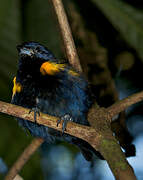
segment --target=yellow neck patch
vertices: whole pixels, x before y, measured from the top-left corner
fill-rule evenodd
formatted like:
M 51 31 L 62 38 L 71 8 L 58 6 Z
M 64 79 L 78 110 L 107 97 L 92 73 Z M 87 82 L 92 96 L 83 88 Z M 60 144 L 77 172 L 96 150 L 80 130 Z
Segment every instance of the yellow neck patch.
M 47 75 L 45 74 L 53 75 L 59 72 L 61 71 L 59 70 L 64 70 L 65 64 L 58 64 L 51 62 L 46 62 L 42 64 L 40 68 L 40 71 L 42 75 Z
M 16 77 L 14 77 L 13 82 L 13 91 L 12 98 L 16 93 L 20 93 L 22 90 L 22 85 L 21 84 L 16 82 Z

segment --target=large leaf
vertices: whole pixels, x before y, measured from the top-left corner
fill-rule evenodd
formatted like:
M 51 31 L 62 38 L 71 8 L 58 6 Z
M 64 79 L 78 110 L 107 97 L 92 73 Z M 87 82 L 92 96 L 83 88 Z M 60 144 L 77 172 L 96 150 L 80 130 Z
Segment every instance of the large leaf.
M 122 35 L 125 39 L 131 46 L 135 48 L 139 55 L 142 60 L 143 60 L 143 14 L 142 12 L 123 2 L 118 0 L 92 0 L 102 11 L 108 18 L 116 29 L 120 31 Z

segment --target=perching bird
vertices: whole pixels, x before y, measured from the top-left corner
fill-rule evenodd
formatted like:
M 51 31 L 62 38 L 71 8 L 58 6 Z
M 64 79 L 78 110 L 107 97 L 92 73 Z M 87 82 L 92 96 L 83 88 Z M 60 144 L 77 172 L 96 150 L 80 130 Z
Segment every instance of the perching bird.
M 89 126 L 87 119 L 87 114 L 89 109 L 93 103 L 93 99 L 90 90 L 87 80 L 85 79 L 83 75 L 77 72 L 67 63 L 63 63 L 52 54 L 47 48 L 40 44 L 36 42 L 26 42 L 21 45 L 17 46 L 19 57 L 18 69 L 17 74 L 13 81 L 14 81 L 13 93 L 12 98 L 12 103 L 18 105 L 28 108 L 33 109 L 38 112 L 46 113 L 50 115 L 59 117 L 64 120 L 63 132 L 65 130 L 66 122 L 70 120 L 76 123 Z M 82 140 L 64 133 L 62 134 L 58 131 L 39 124 L 21 119 L 18 118 L 20 125 L 29 130 L 32 135 L 44 138 L 47 143 L 53 143 L 57 140 L 63 140 L 73 144 L 77 145 L 80 149 L 85 158 L 90 161 L 93 160 L 94 154 L 95 154 L 101 158 L 103 157 L 96 151 L 86 142 Z

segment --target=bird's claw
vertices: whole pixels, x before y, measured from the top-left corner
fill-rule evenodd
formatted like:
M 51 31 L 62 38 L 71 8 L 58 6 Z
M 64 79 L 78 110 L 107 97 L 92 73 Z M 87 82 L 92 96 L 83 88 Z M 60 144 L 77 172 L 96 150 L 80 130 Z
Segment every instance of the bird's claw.
M 62 121 L 63 121 L 62 128 L 62 133 L 63 135 L 64 131 L 66 131 L 66 127 L 68 122 L 71 121 L 73 121 L 72 117 L 68 114 L 67 114 L 63 116 L 57 121 L 57 127 L 61 122 Z
M 36 124 L 36 122 L 37 115 L 40 116 L 40 109 L 37 107 L 32 108 L 29 112 L 29 114 L 32 112 L 34 112 L 34 120 Z

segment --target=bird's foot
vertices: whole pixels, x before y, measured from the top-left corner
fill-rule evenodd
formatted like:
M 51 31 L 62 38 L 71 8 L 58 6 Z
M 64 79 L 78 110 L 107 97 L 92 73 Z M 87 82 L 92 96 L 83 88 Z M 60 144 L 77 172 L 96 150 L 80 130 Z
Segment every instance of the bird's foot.
M 32 112 L 34 112 L 34 122 L 36 123 L 37 114 L 39 117 L 40 115 L 40 109 L 37 107 L 32 108 L 29 112 L 29 114 Z
M 63 135 L 64 131 L 66 131 L 66 127 L 68 122 L 71 121 L 73 121 L 73 118 L 68 114 L 66 114 L 60 118 L 57 123 L 57 127 L 61 122 L 62 121 L 63 121 L 62 128 L 62 133 Z

